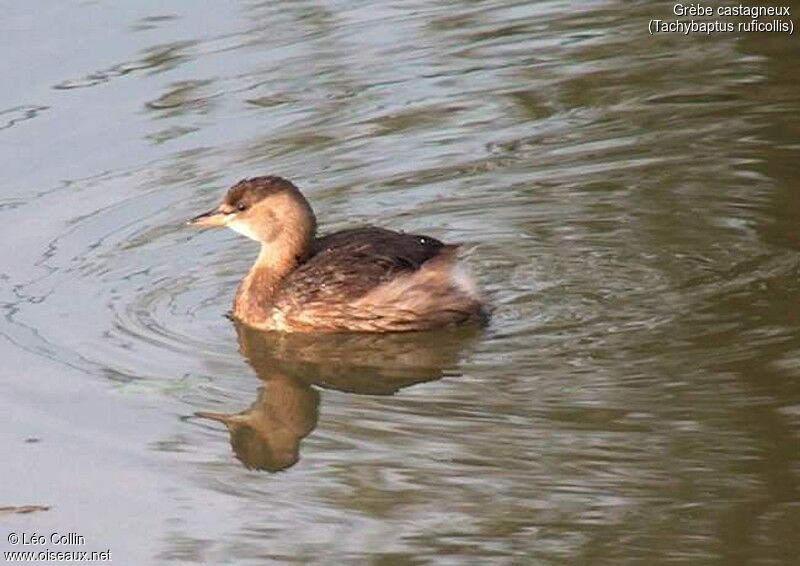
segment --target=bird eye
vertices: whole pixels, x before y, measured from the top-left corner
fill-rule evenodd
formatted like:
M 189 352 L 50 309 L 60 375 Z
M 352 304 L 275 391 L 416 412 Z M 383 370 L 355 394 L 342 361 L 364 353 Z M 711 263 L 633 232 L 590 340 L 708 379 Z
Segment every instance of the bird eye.
M 237 204 L 236 209 L 238 211 L 243 211 L 247 209 L 247 205 L 244 203 L 241 202 Z

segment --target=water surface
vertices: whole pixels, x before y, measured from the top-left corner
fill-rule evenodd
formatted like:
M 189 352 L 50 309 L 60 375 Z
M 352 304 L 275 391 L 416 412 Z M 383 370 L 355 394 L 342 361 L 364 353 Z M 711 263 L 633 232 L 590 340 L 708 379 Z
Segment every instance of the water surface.
M 790 35 L 648 36 L 647 21 L 670 15 L 667 4 L 611 1 L 475 2 L 380 4 L 368 2 L 240 2 L 210 6 L 179 0 L 135 3 L 53 2 L 5 6 L 1 37 L 0 161 L 5 181 L 0 197 L 0 339 L 4 458 L 0 506 L 49 505 L 49 510 L 0 516 L 5 531 L 75 531 L 88 539 L 84 550 L 110 550 L 119 563 L 251 563 L 316 560 L 400 563 L 789 563 L 798 556 L 800 411 L 800 199 L 796 174 L 800 149 L 800 46 Z M 432 333 L 396 338 L 266 338 L 238 329 L 223 316 L 257 249 L 233 234 L 187 231 L 182 220 L 211 207 L 237 179 L 269 172 L 294 179 L 312 201 L 324 231 L 367 222 L 470 244 L 465 260 L 497 309 L 483 333 Z

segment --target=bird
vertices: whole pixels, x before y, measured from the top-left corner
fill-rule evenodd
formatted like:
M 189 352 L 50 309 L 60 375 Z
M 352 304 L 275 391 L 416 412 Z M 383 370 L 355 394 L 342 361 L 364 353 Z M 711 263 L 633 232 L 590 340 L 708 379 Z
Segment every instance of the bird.
M 233 301 L 232 318 L 257 330 L 287 332 L 410 332 L 469 324 L 485 325 L 490 317 L 487 302 L 470 275 L 458 261 L 459 244 L 446 244 L 430 236 L 406 233 L 373 226 L 351 228 L 318 237 L 316 216 L 309 202 L 292 182 L 279 176 L 269 175 L 243 179 L 232 186 L 217 207 L 186 221 L 194 227 L 227 227 L 261 244 L 260 251 L 253 265 L 238 287 Z

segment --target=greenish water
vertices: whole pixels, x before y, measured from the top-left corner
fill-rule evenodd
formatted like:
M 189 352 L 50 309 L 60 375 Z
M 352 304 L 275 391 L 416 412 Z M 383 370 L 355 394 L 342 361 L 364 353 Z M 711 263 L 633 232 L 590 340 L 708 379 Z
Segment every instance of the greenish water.
M 800 549 L 800 190 L 800 71 L 798 38 L 788 34 L 648 35 L 649 20 L 670 17 L 670 3 L 595 1 L 409 3 L 331 2 L 176 2 L 49 2 L 3 6 L 0 108 L 0 307 L 0 410 L 3 415 L 0 506 L 45 505 L 49 510 L 0 514 L 2 550 L 68 550 L 7 544 L 8 533 L 76 532 L 87 539 L 81 550 L 109 550 L 121 564 L 316 561 L 334 563 L 791 564 Z M 223 316 L 257 249 L 234 234 L 189 232 L 182 220 L 208 208 L 242 176 L 277 173 L 294 180 L 310 198 L 325 231 L 366 222 L 471 244 L 465 260 L 497 309 L 486 331 L 387 337 L 268 337 L 237 328 Z

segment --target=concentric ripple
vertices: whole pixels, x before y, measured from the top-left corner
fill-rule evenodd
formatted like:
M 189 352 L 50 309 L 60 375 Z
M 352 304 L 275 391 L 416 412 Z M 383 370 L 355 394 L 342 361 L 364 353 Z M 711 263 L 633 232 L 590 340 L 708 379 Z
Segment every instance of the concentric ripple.
M 209 252 L 214 239 L 200 238 L 180 222 L 180 191 L 166 192 L 142 182 L 144 188 L 121 200 L 108 186 L 136 184 L 136 176 L 125 175 L 114 179 L 97 179 L 41 196 L 36 206 L 47 206 L 56 211 L 66 209 L 60 202 L 80 198 L 90 209 L 73 218 L 51 218 L 51 229 L 62 231 L 50 240 L 44 253 L 26 275 L 27 280 L 13 285 L 14 298 L 6 305 L 12 327 L 9 333 L 19 344 L 88 371 L 122 380 L 169 380 L 192 373 L 202 375 L 226 365 L 239 372 L 243 369 L 230 322 L 224 316 L 239 274 L 246 266 L 244 255 L 239 262 Z M 245 242 L 236 241 L 237 246 L 247 247 Z M 26 206 L 16 211 L 25 215 Z

